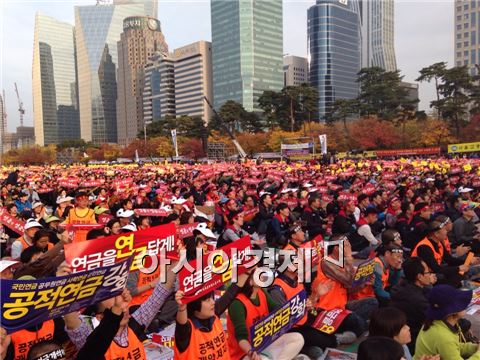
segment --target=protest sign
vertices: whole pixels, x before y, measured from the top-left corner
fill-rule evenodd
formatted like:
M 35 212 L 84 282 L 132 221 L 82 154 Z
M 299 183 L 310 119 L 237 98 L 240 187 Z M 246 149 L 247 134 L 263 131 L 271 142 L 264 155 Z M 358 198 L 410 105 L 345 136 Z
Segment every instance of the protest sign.
M 97 187 L 101 186 L 103 182 L 100 180 L 91 180 L 89 181 L 85 181 L 81 183 L 81 186 L 84 187 L 88 188 L 89 187 Z
M 167 258 L 178 258 L 175 246 L 175 225 L 171 223 L 135 232 L 124 234 L 114 235 L 103 238 L 99 241 L 86 241 L 65 245 L 65 258 L 68 264 L 72 266 L 72 270 L 76 272 L 93 269 L 104 266 L 111 265 L 120 261 L 127 257 L 134 255 L 134 259 L 131 268 L 132 272 L 140 268 L 145 253 L 151 255 L 159 255 L 161 250 L 165 250 Z
M 98 223 L 102 225 L 106 225 L 112 218 L 113 220 L 113 215 L 105 214 L 100 214 L 98 217 Z
M 52 188 L 39 188 L 37 191 L 38 194 L 42 194 L 50 192 L 52 192 L 55 190 Z
M 304 316 L 306 309 L 306 290 L 301 290 L 301 291 L 281 307 L 257 322 L 249 329 L 252 348 L 255 352 L 259 353 L 262 351 L 275 341 L 282 335 L 288 331 Z
M 179 287 L 185 294 L 182 301 L 186 304 L 216 289 L 232 279 L 234 269 L 238 275 L 247 271 L 245 264 L 252 260 L 253 255 L 249 236 L 245 236 L 223 247 L 205 255 L 202 258 L 190 261 L 187 266 L 182 266 L 179 273 Z M 180 265 L 185 265 L 186 260 L 181 264 L 182 259 L 179 264 Z
M 255 207 L 250 209 L 244 210 L 244 221 L 252 221 L 256 215 L 259 211 L 259 208 L 257 207 Z
M 64 179 L 66 180 L 59 181 L 58 185 L 61 187 L 70 188 L 77 188 L 78 186 L 78 180 L 76 179 Z
M 330 348 L 326 348 L 322 356 L 319 360 L 356 360 L 357 358 L 357 354 L 344 351 L 337 349 Z
M 21 235 L 23 235 L 24 231 L 24 227 L 25 223 L 22 221 L 10 215 L 5 208 L 0 208 L 0 223 L 5 226 L 17 233 Z
M 81 309 L 108 298 L 121 294 L 126 284 L 132 259 L 128 259 L 120 263 L 105 267 L 98 268 L 94 270 L 77 273 L 59 277 L 34 280 L 2 280 L 1 285 L 2 314 L 1 319 L 1 324 L 9 333 L 37 325 L 43 322 Z
M 374 276 L 374 272 L 376 263 L 374 259 L 371 259 L 359 264 L 351 287 L 352 289 L 360 286 L 372 280 Z
M 198 222 L 194 222 L 196 223 L 180 225 L 177 228 L 177 234 L 180 239 L 184 239 L 188 237 L 192 237 L 193 235 L 193 231 L 196 227 L 198 224 Z
M 336 309 L 322 311 L 320 314 L 318 314 L 315 320 L 312 324 L 312 327 L 318 330 L 327 334 L 332 334 L 336 332 L 342 323 L 345 318 L 352 312 L 345 309 L 336 308 Z
M 169 215 L 169 214 L 166 210 L 162 209 L 144 208 L 138 208 L 134 210 L 134 211 L 137 216 L 141 216 L 158 217 L 165 217 Z

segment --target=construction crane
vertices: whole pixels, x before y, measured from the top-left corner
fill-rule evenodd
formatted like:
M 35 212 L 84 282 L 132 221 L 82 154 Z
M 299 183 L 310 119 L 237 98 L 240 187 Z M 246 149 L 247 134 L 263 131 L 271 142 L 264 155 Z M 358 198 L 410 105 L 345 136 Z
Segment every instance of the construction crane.
M 237 151 L 241 158 L 245 158 L 248 156 L 247 155 L 244 150 L 238 142 L 235 136 L 234 135 L 226 125 L 223 119 L 216 111 L 211 104 L 208 99 L 204 96 L 204 99 L 207 103 L 213 112 L 218 118 L 219 119 L 221 124 L 224 128 L 231 139 L 237 150 Z
M 5 90 L 3 90 L 3 105 L 2 103 L 3 108 L 0 110 L 3 110 L 3 117 L 1 120 L 0 118 L 1 122 L 0 126 L 2 126 L 3 133 L 3 137 L 6 134 L 7 130 L 7 120 L 6 105 Z
M 24 118 L 25 110 L 23 107 L 23 103 L 20 98 L 18 90 L 17 84 L 15 81 L 14 86 L 15 84 L 15 90 L 18 102 L 18 109 L 20 116 L 20 126 L 23 127 L 24 122 Z

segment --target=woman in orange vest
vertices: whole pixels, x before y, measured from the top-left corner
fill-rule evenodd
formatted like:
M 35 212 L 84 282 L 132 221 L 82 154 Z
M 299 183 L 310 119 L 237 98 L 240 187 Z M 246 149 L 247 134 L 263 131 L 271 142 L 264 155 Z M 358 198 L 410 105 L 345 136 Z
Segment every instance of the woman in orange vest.
M 131 272 L 128 277 L 127 282 L 127 288 L 132 295 L 132 300 L 130 303 L 130 310 L 131 312 L 135 310 L 149 298 L 153 292 L 153 290 L 157 284 L 159 280 L 160 274 L 160 265 L 153 272 L 149 273 L 145 273 L 139 270 Z
M 187 304 L 183 301 L 184 293 L 181 291 L 177 291 L 175 298 L 178 304 L 178 310 L 176 319 L 175 336 L 175 359 L 198 360 L 205 358 L 212 359 L 230 359 L 229 351 L 227 341 L 227 336 L 220 321 L 219 316 L 225 312 L 232 300 L 238 293 L 250 276 L 250 271 L 249 272 L 239 275 L 237 284 L 232 283 L 221 298 L 215 301 L 211 292 Z
M 259 354 L 253 350 L 252 343 L 250 336 L 250 330 L 255 323 L 265 317 L 278 307 L 267 291 L 260 287 L 252 276 L 240 292 L 230 305 L 227 318 L 227 329 L 229 334 L 228 341 L 228 346 L 231 360 L 262 360 L 267 359 L 286 360 L 290 360 L 297 356 L 303 347 L 304 343 L 303 335 L 296 333 L 287 333 L 282 335 Z
M 42 250 L 43 254 L 44 253 L 53 248 L 54 244 L 50 242 L 51 231 L 47 229 L 40 229 L 40 230 L 36 232 L 33 238 L 33 245 Z
M 432 272 L 438 275 L 438 282 L 441 284 L 449 284 L 455 287 L 461 287 L 463 276 L 461 273 L 466 273 L 470 267 L 464 264 L 464 260 L 462 259 L 453 257 L 445 248 L 443 242 L 447 237 L 447 223 L 435 220 L 430 223 L 429 230 L 429 234 L 417 244 L 412 253 L 412 257 L 420 257 L 427 265 Z
M 94 210 L 88 207 L 88 194 L 84 192 L 78 192 L 75 197 L 76 202 L 76 206 L 70 209 L 67 215 L 65 220 L 62 224 L 68 225 L 69 224 L 76 225 L 80 225 L 97 224 Z M 76 230 L 75 233 L 74 242 L 78 242 L 85 241 L 87 234 L 90 230 Z

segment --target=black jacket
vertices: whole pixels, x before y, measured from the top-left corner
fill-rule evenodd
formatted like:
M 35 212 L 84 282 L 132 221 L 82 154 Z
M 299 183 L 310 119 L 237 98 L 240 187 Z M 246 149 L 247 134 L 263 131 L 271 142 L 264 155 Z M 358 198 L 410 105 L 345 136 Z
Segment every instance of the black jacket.
M 407 318 L 407 323 L 410 328 L 411 336 L 411 341 L 409 345 L 409 348 L 413 354 L 416 340 L 425 319 L 425 314 L 429 306 L 429 303 L 426 296 L 429 290 L 420 287 L 404 279 L 404 280 L 390 289 L 391 300 L 390 305 L 403 311 Z
M 326 223 L 325 219 L 327 215 L 321 209 L 315 210 L 309 207 L 306 207 L 302 215 L 302 220 L 306 222 L 306 229 L 309 233 L 311 239 L 320 234 L 324 234 L 322 225 Z

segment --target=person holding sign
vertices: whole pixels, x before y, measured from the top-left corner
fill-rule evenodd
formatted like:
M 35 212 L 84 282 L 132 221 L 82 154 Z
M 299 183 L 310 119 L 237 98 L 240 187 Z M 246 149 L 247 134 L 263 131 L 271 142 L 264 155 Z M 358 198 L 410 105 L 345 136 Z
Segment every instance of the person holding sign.
M 254 350 L 250 336 L 250 328 L 259 320 L 260 320 L 276 309 L 278 305 L 271 297 L 267 291 L 260 286 L 260 280 L 253 275 L 249 280 L 241 289 L 239 293 L 228 308 L 227 329 L 229 334 L 228 341 L 229 352 L 231 360 L 264 360 L 268 359 L 283 360 L 291 360 L 299 354 L 304 344 L 304 340 L 302 335 L 298 333 L 287 333 L 282 335 L 259 354 Z

